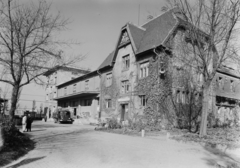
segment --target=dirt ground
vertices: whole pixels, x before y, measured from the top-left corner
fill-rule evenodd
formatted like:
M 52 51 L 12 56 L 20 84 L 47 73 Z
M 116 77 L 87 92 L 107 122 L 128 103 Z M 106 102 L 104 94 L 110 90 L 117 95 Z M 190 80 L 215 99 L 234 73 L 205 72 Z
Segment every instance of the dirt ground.
M 188 143 L 178 142 L 168 139 L 165 135 L 144 138 L 140 137 L 115 134 L 105 132 L 95 131 L 93 126 L 83 125 L 55 124 L 51 122 L 46 122 L 38 121 L 33 123 L 32 132 L 27 133 L 36 143 L 36 148 L 23 157 L 14 162 L 6 166 L 6 168 L 73 168 L 81 167 L 84 168 L 136 168 L 161 168 L 201 168 L 216 167 L 216 165 L 221 165 L 225 167 L 232 162 L 240 163 L 240 157 L 235 152 L 230 155 L 223 154 L 219 151 L 210 149 L 195 143 Z

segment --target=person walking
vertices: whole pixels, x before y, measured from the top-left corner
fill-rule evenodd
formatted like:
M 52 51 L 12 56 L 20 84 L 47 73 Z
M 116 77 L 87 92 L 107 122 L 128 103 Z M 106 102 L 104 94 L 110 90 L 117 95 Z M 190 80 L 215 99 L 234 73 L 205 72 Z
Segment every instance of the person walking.
M 30 131 L 31 133 L 31 127 L 33 120 L 30 114 L 29 113 L 27 119 L 26 124 L 27 132 Z
M 22 132 L 25 132 L 26 131 L 26 127 L 27 117 L 25 112 L 24 115 L 22 119 Z

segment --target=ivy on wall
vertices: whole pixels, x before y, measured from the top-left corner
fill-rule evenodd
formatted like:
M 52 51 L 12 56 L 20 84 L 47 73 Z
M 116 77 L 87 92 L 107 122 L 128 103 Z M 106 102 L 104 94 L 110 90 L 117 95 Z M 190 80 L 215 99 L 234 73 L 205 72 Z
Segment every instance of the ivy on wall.
M 171 119 L 169 111 L 173 111 L 172 104 L 171 96 L 172 94 L 172 80 L 171 63 L 170 56 L 163 52 L 158 56 L 150 59 L 149 66 L 149 76 L 143 79 L 139 79 L 136 89 L 138 92 L 138 94 L 145 94 L 147 98 L 147 105 L 145 109 L 144 110 L 144 117 L 146 121 L 147 127 L 150 127 L 151 129 L 156 128 L 162 124 L 163 124 L 163 120 L 167 118 L 171 120 Z M 166 73 L 162 74 L 161 75 L 160 71 L 164 68 L 165 72 Z

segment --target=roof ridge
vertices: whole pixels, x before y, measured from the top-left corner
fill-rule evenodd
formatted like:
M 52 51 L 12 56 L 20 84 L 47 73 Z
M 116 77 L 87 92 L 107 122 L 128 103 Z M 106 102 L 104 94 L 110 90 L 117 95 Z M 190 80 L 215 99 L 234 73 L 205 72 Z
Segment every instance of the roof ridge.
M 147 21 L 142 25 L 140 26 L 142 27 L 156 19 L 170 11 L 174 9 L 173 7 L 172 9 L 168 9 L 167 11 L 162 13 L 158 15 L 152 19 L 148 21 Z
M 131 22 L 128 22 L 128 24 L 132 24 L 131 25 L 136 27 L 144 31 L 146 31 L 146 28 L 145 28 L 138 26 L 135 24 Z

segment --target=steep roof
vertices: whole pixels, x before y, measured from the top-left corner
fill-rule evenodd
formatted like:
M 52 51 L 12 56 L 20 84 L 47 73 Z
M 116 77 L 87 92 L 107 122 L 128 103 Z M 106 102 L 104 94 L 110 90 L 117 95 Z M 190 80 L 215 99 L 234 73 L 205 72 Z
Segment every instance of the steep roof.
M 113 57 L 114 55 L 114 51 L 110 53 L 107 57 L 98 68 L 99 69 L 101 69 L 105 67 L 113 65 L 112 64 Z
M 133 41 L 135 45 L 136 49 L 138 49 L 142 39 L 144 37 L 145 29 L 141 28 L 140 28 L 137 26 L 131 23 L 129 23 L 127 24 L 130 32 L 129 33 L 132 38 Z
M 131 40 L 131 42 L 133 46 L 135 54 L 139 54 L 154 48 L 160 45 L 164 45 L 168 38 L 172 33 L 178 25 L 184 21 L 185 20 L 181 19 L 180 13 L 178 8 L 174 8 L 170 10 L 169 10 L 161 15 L 153 19 L 141 26 L 137 26 L 131 23 L 127 23 L 122 29 L 121 32 L 125 29 L 127 30 Z M 100 69 L 107 66 L 111 66 L 113 61 L 116 57 L 117 52 L 115 51 L 119 48 L 117 43 L 115 50 L 110 54 L 108 56 L 99 67 L 98 69 Z M 118 41 L 119 43 L 119 38 Z
M 141 26 L 146 29 L 145 33 L 139 45 L 139 47 L 137 53 L 140 53 L 148 50 L 160 45 L 161 44 L 163 44 L 165 40 L 176 26 L 178 24 L 178 20 L 174 16 L 173 14 L 174 10 L 170 10 L 155 18 L 143 25 Z

